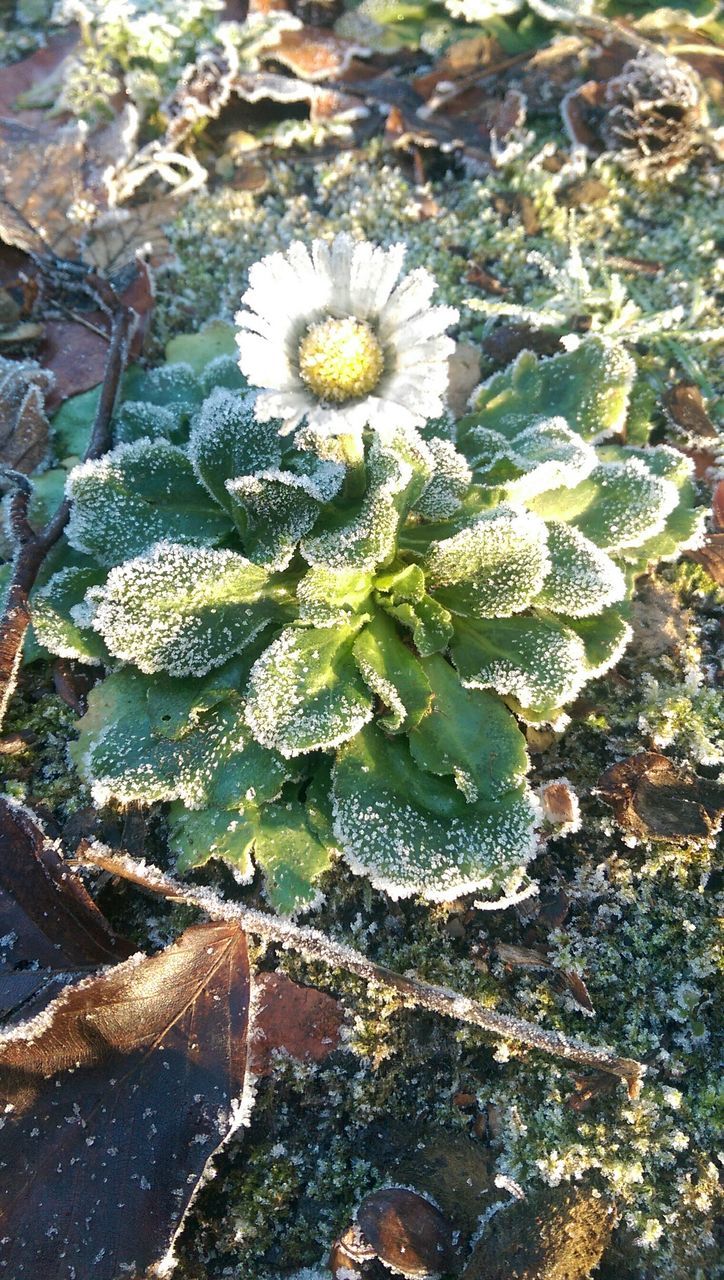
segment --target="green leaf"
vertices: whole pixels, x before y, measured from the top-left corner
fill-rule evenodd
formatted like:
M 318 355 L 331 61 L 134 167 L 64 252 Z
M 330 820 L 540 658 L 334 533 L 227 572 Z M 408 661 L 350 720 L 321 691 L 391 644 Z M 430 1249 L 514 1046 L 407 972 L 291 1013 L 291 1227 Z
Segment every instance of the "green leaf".
M 228 482 L 227 488 L 233 516 L 240 532 L 245 552 L 251 560 L 272 570 L 282 571 L 290 562 L 302 537 L 311 531 L 322 509 L 320 502 L 310 494 L 302 479 L 290 472 L 278 470 L 262 472 L 254 476 L 242 476 Z
M 249 804 L 242 811 L 213 809 L 189 810 L 181 801 L 174 801 L 169 812 L 169 847 L 177 858 L 177 870 L 181 875 L 202 866 L 211 858 L 220 858 L 233 867 L 235 879 L 240 883 L 248 883 L 253 879 L 254 867 L 251 852 L 256 834 L 256 808 Z
M 259 423 L 255 418 L 252 398 L 243 399 L 227 389 L 218 388 L 204 401 L 192 427 L 187 451 L 198 478 L 222 507 L 231 511 L 232 503 L 226 487 L 226 482 L 239 476 L 252 474 L 257 470 L 280 466 L 282 449 L 276 423 Z
M 457 671 L 444 658 L 433 656 L 422 663 L 433 695 L 431 713 L 418 723 L 409 735 L 411 755 L 419 766 L 439 776 L 451 775 L 468 802 L 480 799 L 490 801 L 511 789 L 511 780 L 522 781 L 528 767 L 523 735 L 512 731 L 510 713 L 499 699 L 483 691 L 463 688 Z
M 243 658 L 237 657 L 199 678 L 194 676 L 179 678 L 160 673 L 149 683 L 147 697 L 147 712 L 152 733 L 157 736 L 178 739 L 184 736 L 195 727 L 201 715 L 215 706 L 241 693 L 246 682 L 253 660 L 246 651 Z
M 67 399 L 56 413 L 52 421 L 54 445 L 57 456 L 61 461 L 67 458 L 80 458 L 86 453 L 100 397 L 100 386 Z
M 84 463 L 74 469 L 68 478 L 67 491 L 73 505 L 67 532 L 68 540 L 77 550 L 95 556 L 101 563 L 111 566 L 142 552 L 161 539 L 213 546 L 231 530 L 230 522 L 196 478 L 190 462 L 181 450 L 163 440 L 142 440 L 132 445 L 121 445 L 99 460 Z
M 305 807 L 298 800 L 285 800 L 283 796 L 274 806 L 266 805 L 258 813 L 254 851 L 256 860 L 263 870 L 266 896 L 275 909 L 286 914 L 294 913 L 314 905 L 320 896 L 314 882 L 330 867 L 332 851 L 309 826 Z
M 581 534 L 577 528 L 558 522 L 548 522 L 548 548 L 551 560 L 551 568 L 533 605 L 554 612 L 580 617 L 597 613 L 609 605 L 623 599 L 626 592 L 626 581 L 619 568 L 607 554 Z
M 202 397 L 202 392 L 196 373 L 189 363 L 184 361 L 166 363 L 147 370 L 137 367 L 130 371 L 128 379 L 124 386 L 124 398 L 167 407 L 175 407 L 189 415 L 200 405 Z
M 82 567 L 69 567 L 59 570 L 32 598 L 32 620 L 37 640 L 52 653 L 65 658 L 73 658 L 93 665 L 108 661 L 108 651 L 100 636 L 87 626 L 79 626 L 72 613 L 83 601 L 88 590 L 101 584 L 105 579 L 107 571 L 92 564 Z
M 530 508 L 546 519 L 562 520 L 573 525 L 599 547 L 610 550 L 633 546 L 662 531 L 667 517 L 678 504 L 678 490 L 671 480 L 654 476 L 638 458 L 630 457 L 622 461 L 603 462 L 583 482 L 572 489 L 560 489 L 543 494 L 529 501 Z
M 204 549 L 161 541 L 147 553 L 112 569 L 104 586 L 90 593 L 93 610 L 92 625 L 103 637 L 112 655 L 130 662 L 146 673 L 165 671 L 172 676 L 201 675 L 243 650 L 271 620 L 279 616 L 280 589 L 272 587 L 266 572 L 232 551 Z
M 371 573 L 354 570 L 333 570 L 320 566 L 310 568 L 299 582 L 297 589 L 297 599 L 300 621 L 319 627 L 343 625 L 350 622 L 354 616 L 365 612 L 368 608 L 373 582 Z
M 350 625 L 327 629 L 292 626 L 284 630 L 255 663 L 248 684 L 247 720 L 258 741 L 288 757 L 318 750 L 328 750 L 356 734 L 372 715 L 373 703 L 355 663 L 352 648 L 358 627 Z
M 524 610 L 541 589 L 550 565 L 547 547 L 546 525 L 534 515 L 502 506 L 491 512 L 484 512 L 472 523 L 450 538 L 433 543 L 426 559 L 426 575 L 436 598 L 452 613 L 479 616 L 505 616 Z
M 520 884 L 526 863 L 534 855 L 534 807 L 518 776 L 510 778 L 510 788 L 492 802 L 477 801 L 469 803 L 451 779 L 437 777 L 417 766 L 403 737 L 388 739 L 376 726 L 368 726 L 338 751 L 333 777 L 336 836 L 343 854 L 355 872 L 367 875 L 375 887 L 396 898 L 417 894 L 434 901 L 448 900 L 478 889 L 511 894 Z M 502 755 L 518 759 L 520 734 L 512 716 L 508 715 L 504 736 L 498 745 Z
M 456 619 L 451 654 L 463 684 L 471 688 L 491 688 L 501 695 L 514 697 L 529 717 L 536 721 L 557 720 L 562 705 L 574 697 L 591 674 L 587 669 L 585 649 L 581 639 L 573 630 L 557 620 L 525 617 L 482 621 Z
M 366 683 L 388 708 L 388 713 L 381 718 L 380 724 L 390 732 L 399 732 L 415 726 L 429 710 L 432 696 L 431 686 L 419 661 L 401 639 L 395 625 L 383 614 L 379 614 L 361 630 L 353 645 L 353 654 Z
M 381 595 L 377 598 L 383 609 L 403 626 L 412 630 L 414 646 L 422 657 L 446 650 L 452 635 L 452 625 L 451 614 L 439 602 L 428 595 L 424 595 L 416 602 L 405 602 L 395 605 L 390 602 L 390 598 Z
M 625 610 L 621 608 L 610 608 L 596 616 L 588 618 L 567 618 L 561 619 L 568 627 L 578 635 L 584 645 L 586 668 L 586 680 L 595 678 L 603 674 L 619 661 L 632 636 L 632 631 L 625 617 Z
M 444 519 L 454 514 L 460 507 L 462 499 L 467 491 L 472 478 L 470 468 L 465 458 L 455 447 L 452 441 L 437 436 L 427 440 L 427 445 L 434 467 L 433 473 L 414 505 L 415 512 L 427 519 L 436 520 Z
M 213 810 L 190 812 L 178 803 L 171 808 L 170 846 L 178 855 L 177 869 L 183 873 L 203 865 L 212 857 L 220 858 L 232 866 L 236 880 L 249 883 L 254 876 L 254 859 L 263 871 L 265 896 L 276 910 L 290 915 L 313 906 L 320 896 L 314 882 L 329 868 L 333 850 L 310 825 L 308 807 L 295 799 L 289 799 L 282 795 L 275 805 L 245 805 L 240 812 Z
M 498 432 L 482 427 L 473 427 L 468 434 L 468 453 L 476 481 L 487 486 L 502 486 L 511 500 L 524 501 L 550 488 L 559 486 L 572 487 L 586 477 L 597 463 L 596 452 L 559 417 L 542 420 L 525 429 L 510 442 Z
M 630 391 L 635 374 L 635 364 L 624 348 L 604 338 L 596 336 L 583 340 L 575 350 L 548 357 L 537 357 L 530 351 L 523 352 L 508 369 L 490 378 L 479 391 L 473 412 L 460 425 L 463 452 L 467 452 L 467 430 L 477 425 L 489 428 L 512 440 L 539 419 L 562 416 L 571 428 L 585 440 L 593 440 L 619 431 L 624 426 Z
M 173 405 L 169 406 L 155 404 L 145 401 L 128 401 L 122 405 L 117 414 L 114 426 L 114 443 L 133 443 L 142 439 L 154 439 L 163 438 L 175 444 L 183 444 L 188 434 L 188 417 L 182 406 Z
M 180 798 L 191 809 L 210 807 L 231 808 L 254 800 L 257 796 L 269 798 L 280 791 L 286 776 L 285 765 L 275 753 L 266 751 L 251 737 L 243 719 L 243 700 L 237 695 L 200 714 L 193 728 L 180 739 L 154 735 L 148 713 L 148 680 L 133 670 L 123 670 L 106 678 L 89 693 L 87 714 L 79 721 L 79 739 L 68 748 L 83 778 L 90 783 L 95 803 L 104 804 L 113 799 L 123 803 L 140 802 L 144 804 Z
M 178 335 L 170 340 L 166 348 L 166 359 L 171 362 L 184 362 L 198 375 L 213 361 L 222 356 L 236 357 L 237 351 L 234 325 L 218 320 L 205 325 L 199 332 Z
M 412 442 L 407 439 L 384 444 L 375 436 L 370 447 L 367 464 L 368 488 L 362 499 L 356 503 L 345 503 L 342 509 L 331 509 L 320 518 L 314 534 L 304 539 L 301 549 L 306 560 L 313 565 L 324 565 L 333 569 L 372 569 L 389 561 L 394 555 L 397 531 L 402 520 L 422 491 L 431 471 L 421 451 L 416 451 Z

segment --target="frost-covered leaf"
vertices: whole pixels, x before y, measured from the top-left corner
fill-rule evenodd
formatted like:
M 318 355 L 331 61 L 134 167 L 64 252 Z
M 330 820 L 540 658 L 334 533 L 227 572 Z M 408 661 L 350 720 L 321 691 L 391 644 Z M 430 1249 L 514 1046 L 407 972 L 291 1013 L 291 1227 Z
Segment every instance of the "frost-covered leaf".
M 354 642 L 353 651 L 355 659 L 366 683 L 388 709 L 380 721 L 383 727 L 394 733 L 409 729 L 420 722 L 429 710 L 432 697 L 432 690 L 421 663 L 403 642 L 396 627 L 386 615 L 380 612 L 361 631 Z
M 492 802 L 468 802 L 451 778 L 439 778 L 417 767 L 404 736 L 388 739 L 377 727 L 369 725 L 339 750 L 334 770 L 335 831 L 341 850 L 354 871 L 368 876 L 374 886 L 396 898 L 417 894 L 434 901 L 449 899 L 480 888 L 495 894 L 514 892 L 522 877 L 525 864 L 534 854 L 534 807 L 518 777 L 511 777 L 509 790 Z M 508 716 L 508 738 L 499 746 L 516 754 L 521 736 L 512 716 Z
M 278 599 L 281 589 L 272 586 L 266 572 L 233 551 L 192 547 L 160 541 L 146 553 L 112 569 L 104 586 L 91 593 L 91 622 L 114 656 L 133 663 L 143 672 L 165 671 L 174 676 L 201 675 L 226 661 L 230 655 L 241 652 L 270 621 L 279 616 Z
M 241 476 L 227 482 L 227 492 L 233 517 L 240 532 L 245 552 L 251 560 L 272 570 L 280 571 L 289 564 L 301 539 L 312 530 L 321 510 L 320 502 L 310 494 L 308 482 L 291 472 L 276 469 L 259 472 L 255 475 Z
M 532 352 L 524 351 L 508 369 L 490 378 L 474 396 L 472 413 L 462 422 L 462 449 L 467 453 L 467 430 L 477 425 L 496 431 L 511 440 L 541 418 L 563 417 L 571 428 L 585 440 L 592 440 L 615 433 L 624 425 L 629 396 L 635 373 L 635 364 L 624 348 L 600 337 L 592 337 L 580 343 L 575 350 L 546 357 L 536 357 Z
M 190 812 L 180 803 L 172 805 L 170 845 L 178 854 L 178 870 L 186 872 L 205 864 L 211 857 L 223 859 L 232 869 L 237 880 L 246 884 L 253 878 L 255 863 L 263 870 L 265 895 L 276 910 L 289 914 L 311 906 L 319 895 L 314 882 L 330 865 L 331 849 L 310 824 L 306 806 L 296 799 L 282 796 L 275 805 L 257 806 L 249 802 L 239 811 L 205 810 Z
M 482 513 L 473 523 L 447 539 L 433 543 L 426 560 L 426 569 L 431 589 L 442 604 L 452 612 L 482 616 L 506 616 L 523 610 L 540 590 L 550 566 L 546 525 L 534 515 L 505 507 Z
M 434 437 L 426 441 L 434 466 L 434 471 L 432 476 L 414 505 L 415 512 L 427 519 L 436 520 L 447 518 L 459 509 L 461 502 L 469 487 L 472 477 L 470 467 L 467 461 L 450 440 Z
M 0 465 L 29 474 L 44 460 L 48 452 L 49 423 L 45 410 L 45 396 L 55 382 L 54 377 L 33 360 L 11 360 L 0 355 Z
M 546 519 L 565 521 L 574 526 L 599 547 L 610 550 L 636 545 L 662 531 L 667 517 L 678 504 L 678 490 L 671 480 L 654 476 L 638 458 L 630 457 L 623 460 L 600 463 L 581 484 L 571 489 L 552 490 L 531 500 L 530 508 Z
M 106 571 L 92 563 L 82 567 L 68 567 L 60 570 L 51 577 L 47 584 L 34 594 L 32 601 L 32 621 L 37 640 L 52 653 L 65 658 L 74 658 L 87 663 L 96 664 L 108 660 L 108 652 L 102 638 L 89 627 L 80 627 L 74 619 L 71 611 L 83 602 L 87 590 L 103 583 L 106 577 Z
M 513 729 L 510 713 L 497 698 L 481 690 L 463 688 L 457 671 L 444 659 L 437 655 L 424 660 L 422 665 L 433 695 L 430 713 L 416 725 L 409 735 L 411 755 L 421 768 L 440 776 L 451 775 L 467 801 L 492 800 L 511 789 L 511 780 L 522 780 L 528 767 L 523 736 Z
M 201 714 L 240 693 L 245 685 L 255 652 L 253 645 L 242 657 L 236 657 L 205 675 L 176 678 L 159 672 L 147 683 L 147 712 L 152 733 L 158 737 L 181 739 L 197 725 Z
M 259 423 L 254 414 L 253 399 L 244 399 L 225 388 L 216 388 L 204 401 L 192 427 L 187 451 L 197 476 L 220 505 L 229 511 L 232 507 L 226 485 L 227 481 L 280 465 L 283 450 L 275 422 Z
M 282 761 L 275 753 L 265 750 L 253 739 L 244 721 L 242 699 L 236 694 L 197 716 L 186 734 L 175 739 L 154 734 L 148 704 L 149 680 L 129 669 L 112 674 L 90 692 L 87 711 L 79 723 L 79 740 L 70 744 L 70 752 L 83 778 L 90 783 L 96 803 L 103 804 L 114 798 L 123 803 L 181 799 L 191 809 L 210 807 L 230 808 L 244 804 L 250 791 L 261 799 L 277 795 L 287 775 Z
M 570 428 L 563 418 L 552 418 L 532 424 L 509 442 L 498 432 L 485 427 L 473 427 L 468 436 L 468 454 L 477 481 L 488 486 L 502 486 L 512 500 L 523 501 L 552 487 L 562 486 L 571 487 L 587 476 L 597 462 L 595 450 Z
M 376 581 L 377 591 L 376 600 L 386 612 L 403 626 L 411 630 L 414 644 L 419 654 L 424 656 L 445 650 L 452 634 L 451 616 L 447 610 L 426 592 L 425 575 L 419 565 L 410 565 L 404 568 L 377 575 Z
M 556 719 L 559 709 L 576 694 L 591 673 L 587 670 L 585 649 L 582 641 L 572 629 L 557 621 L 529 617 L 480 620 L 455 619 L 455 637 L 450 648 L 452 656 L 464 686 L 483 689 L 491 688 L 501 695 L 512 695 L 534 720 Z
M 188 417 L 180 405 L 160 405 L 145 401 L 129 401 L 120 407 L 115 420 L 113 437 L 116 444 L 124 443 L 129 444 L 142 439 L 154 439 L 163 438 L 174 444 L 183 444 L 188 436 Z
M 0 1134 L 0 1186 L 4 1217 L 3 1261 L 9 1276 L 70 1278 L 74 1275 L 106 1280 L 147 1273 L 166 1253 L 208 1161 L 237 1123 L 246 1081 L 250 978 L 245 936 L 236 923 L 190 927 L 170 948 L 150 957 L 137 955 L 64 990 L 39 1016 L 8 1032 L 0 1045 L 0 1092 L 5 1122 Z
M 548 547 L 551 565 L 540 592 L 532 602 L 534 606 L 577 617 L 592 615 L 623 598 L 626 591 L 626 581 L 621 571 L 609 556 L 573 526 L 558 522 L 548 522 Z
M 368 486 L 363 498 L 356 504 L 349 504 L 340 510 L 332 510 L 320 519 L 314 534 L 302 541 L 302 553 L 311 565 L 325 565 L 333 569 L 371 569 L 390 560 L 394 552 L 396 535 L 401 521 L 411 506 L 420 496 L 432 468 L 426 462 L 423 443 L 419 440 L 419 448 L 405 438 L 383 445 L 376 435 L 371 445 L 367 464 Z
M 137 367 L 130 372 L 124 388 L 127 398 L 167 407 L 178 406 L 189 415 L 200 405 L 202 397 L 202 390 L 195 372 L 188 362 L 181 361 L 163 364 L 148 370 Z
M 332 850 L 310 826 L 305 806 L 298 801 L 282 797 L 276 804 L 262 807 L 257 814 L 254 853 L 255 860 L 263 870 L 265 895 L 276 909 L 286 914 L 293 913 L 311 906 L 320 896 L 314 882 L 329 868 Z
M 352 648 L 358 627 L 348 625 L 331 628 L 288 627 L 272 643 L 252 667 L 248 688 L 247 720 L 258 742 L 289 757 L 320 749 L 327 750 L 354 736 L 372 716 L 373 702 L 354 660 Z
M 354 570 L 333 570 L 323 566 L 311 567 L 300 581 L 297 588 L 297 599 L 300 621 L 319 627 L 335 626 L 350 622 L 353 616 L 367 611 L 373 580 L 371 573 Z
M 130 445 L 121 445 L 99 460 L 83 463 L 74 469 L 68 477 L 67 492 L 73 504 L 67 531 L 68 540 L 77 550 L 96 557 L 103 564 L 114 565 L 149 548 L 153 543 L 165 538 L 178 542 L 212 545 L 221 540 L 231 528 L 229 519 L 199 482 L 188 459 L 180 449 L 163 440 L 142 440 Z
M 603 674 L 618 662 L 631 638 L 632 631 L 622 608 L 610 608 L 595 616 L 584 618 L 565 618 L 561 619 L 581 640 L 585 649 L 586 673 L 586 681 Z
M 202 866 L 211 858 L 220 858 L 232 867 L 235 877 L 239 883 L 248 883 L 253 879 L 254 865 L 251 854 L 256 832 L 256 808 L 246 803 L 242 810 L 226 809 L 209 809 L 189 810 L 183 802 L 175 801 L 169 810 L 169 847 L 177 856 L 177 871 L 183 874 Z

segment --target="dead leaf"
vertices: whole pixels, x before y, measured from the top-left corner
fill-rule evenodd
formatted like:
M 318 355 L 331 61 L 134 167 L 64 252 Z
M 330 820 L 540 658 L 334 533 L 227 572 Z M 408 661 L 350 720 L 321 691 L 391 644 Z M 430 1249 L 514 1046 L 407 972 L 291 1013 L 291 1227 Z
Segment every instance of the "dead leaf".
M 716 438 L 718 433 L 708 413 L 699 389 L 693 382 L 682 380 L 668 388 L 663 397 L 663 403 L 667 414 L 675 425 L 697 437 Z
M 0 957 L 0 1010 L 5 1018 L 27 1010 L 31 1001 L 34 1014 L 57 992 L 58 983 L 76 981 L 100 964 L 108 964 L 128 958 L 132 948 L 115 934 L 77 877 L 62 859 L 55 844 L 47 836 L 32 811 L 11 800 L 0 798 L 0 936 L 4 941 Z
M 497 295 L 504 295 L 509 292 L 509 287 L 505 285 L 482 265 L 476 263 L 472 263 L 465 277 L 468 283 L 488 294 Z
M 561 349 L 559 335 L 549 330 L 533 328 L 524 324 L 500 324 L 482 342 L 484 352 L 500 366 L 504 366 L 510 363 L 524 350 L 530 350 L 541 355 L 552 355 Z
M 639 579 L 635 596 L 631 604 L 631 622 L 634 634 L 634 642 L 637 652 L 648 659 L 661 657 L 665 653 L 675 655 L 685 648 L 693 620 L 689 611 L 683 608 L 677 595 L 664 581 L 651 575 Z
M 48 450 L 49 424 L 45 409 L 45 397 L 54 384 L 54 376 L 34 361 L 16 361 L 0 356 L 0 463 L 29 475 L 45 459 Z
M 364 46 L 338 36 L 330 30 L 305 26 L 296 30 L 282 30 L 280 42 L 261 52 L 260 57 L 262 61 L 280 63 L 300 79 L 314 82 L 342 78 L 348 70 L 353 59 L 369 55 L 370 50 Z
M 77 28 L 48 40 L 46 44 L 28 57 L 0 68 L 0 115 L 9 116 L 21 123 L 36 124 L 43 120 L 44 113 L 43 109 L 24 109 L 18 107 L 18 98 L 34 90 L 56 73 L 62 62 L 66 59 L 78 42 Z
M 588 208 L 604 202 L 610 199 L 611 192 L 607 184 L 591 176 L 584 176 L 569 183 L 560 189 L 560 199 L 562 204 L 569 208 Z
M 44 247 L 63 257 L 76 258 L 78 254 L 78 238 L 69 215 L 73 208 L 92 198 L 84 177 L 86 154 L 86 130 L 77 122 L 71 122 L 50 132 L 6 119 L 0 119 L 0 195 L 5 203 L 21 214 L 26 223 L 37 231 Z M 0 236 L 8 243 L 27 248 L 23 233 L 4 215 L 4 206 L 0 210 Z
M 597 154 L 603 150 L 603 144 L 596 129 L 602 113 L 605 86 L 600 82 L 591 80 L 565 95 L 560 107 L 563 124 L 572 143 L 593 154 Z
M 679 767 L 667 757 L 658 753 L 645 751 L 611 766 L 599 779 L 598 788 L 603 799 L 613 810 L 617 821 L 626 830 L 646 839 L 668 839 L 703 838 L 709 835 L 724 806 L 724 786 L 696 775 Z
M 272 1055 L 275 1050 L 282 1050 L 300 1061 L 321 1062 L 338 1047 L 343 1016 L 339 1003 L 332 997 L 313 988 L 303 987 L 293 982 L 282 973 L 263 973 L 256 979 L 257 1011 L 255 1017 L 256 1030 L 253 1041 L 250 1064 L 255 1075 L 263 1077 L 270 1074 L 273 1068 Z
M 481 380 L 480 353 L 478 347 L 468 342 L 457 342 L 454 350 L 448 361 L 448 385 L 447 396 L 449 407 L 455 418 L 459 418 L 466 410 L 471 393 Z
M 568 992 L 583 1011 L 590 1016 L 595 1012 L 585 983 L 578 973 L 558 969 L 541 949 L 517 946 L 498 942 L 495 947 L 496 954 L 501 963 L 511 968 L 517 967 L 548 970 L 552 984 L 557 989 Z
M 1 1259 L 8 1273 L 19 1280 L 51 1275 L 59 1280 L 92 1275 L 95 1280 L 116 1280 L 122 1274 L 143 1274 L 167 1252 L 208 1161 L 243 1119 L 241 1104 L 245 1083 L 250 980 L 245 934 L 235 924 L 208 924 L 189 928 L 174 945 L 154 957 L 136 957 L 61 993 L 38 1019 L 16 1026 L 0 1042 L 0 1097 L 7 1115 L 0 1137 Z
M 683 552 L 686 558 L 700 563 L 718 586 L 724 587 L 724 532 L 714 532 L 708 534 L 702 546 L 695 550 Z

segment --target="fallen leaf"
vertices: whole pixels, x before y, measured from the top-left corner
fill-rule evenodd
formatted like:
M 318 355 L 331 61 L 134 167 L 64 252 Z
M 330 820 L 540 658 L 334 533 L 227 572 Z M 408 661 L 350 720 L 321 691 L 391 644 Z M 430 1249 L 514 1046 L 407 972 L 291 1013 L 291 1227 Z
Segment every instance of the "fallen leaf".
M 209 1159 L 243 1120 L 250 982 L 245 934 L 234 924 L 208 924 L 189 928 L 175 944 L 153 957 L 137 956 L 62 993 L 37 1018 L 13 1028 L 0 1041 L 0 1099 L 7 1115 L 0 1136 L 0 1258 L 8 1276 L 70 1280 L 81 1275 L 100 1280 L 143 1274 L 168 1251 Z
M 0 799 L 0 933 L 3 943 L 0 953 L 0 1011 L 5 1018 L 26 1010 L 30 1001 L 34 1012 L 57 992 L 58 984 L 77 980 L 99 965 L 126 959 L 132 951 L 129 945 L 115 934 L 75 874 L 62 859 L 55 843 L 48 838 L 33 812 L 18 803 L 4 798 Z
M 39 235 L 44 246 L 62 257 L 76 258 L 78 254 L 78 227 L 74 233 L 71 215 L 72 208 L 91 198 L 84 176 L 86 156 L 86 132 L 79 122 L 74 121 L 48 132 L 39 128 L 0 118 L 0 194 L 5 205 L 12 206 Z M 27 248 L 24 236 L 0 208 L 0 235 L 8 243 Z
M 313 988 L 301 987 L 279 972 L 260 974 L 255 984 L 256 994 L 255 1032 L 251 1052 L 250 1066 L 255 1075 L 263 1077 L 270 1074 L 273 1068 L 272 1056 L 275 1050 L 282 1050 L 300 1061 L 321 1062 L 338 1047 L 343 1016 L 339 1003 L 332 997 Z
M 18 99 L 46 82 L 58 69 L 78 42 L 77 28 L 49 40 L 42 47 L 28 57 L 0 68 L 0 115 L 9 116 L 22 123 L 35 124 L 43 120 L 44 113 L 42 109 L 19 109 Z
M 552 355 L 561 349 L 559 335 L 549 330 L 533 328 L 524 324 L 500 324 L 482 342 L 484 352 L 498 365 L 503 366 L 509 364 L 524 350 L 530 350 L 541 355 Z
M 610 805 L 619 824 L 626 830 L 646 839 L 679 839 L 708 836 L 724 806 L 724 787 L 720 783 L 701 778 L 679 767 L 663 754 L 645 751 L 611 766 L 599 779 L 598 789 L 605 802 Z
M 663 396 L 663 404 L 667 414 L 675 425 L 697 437 L 717 437 L 718 433 L 707 411 L 701 392 L 695 384 L 686 380 L 681 380 L 667 389 Z
M 0 463 L 29 475 L 45 458 L 48 450 L 49 424 L 45 409 L 45 396 L 53 385 L 54 377 L 34 361 L 16 361 L 0 356 Z
M 330 30 L 305 26 L 296 30 L 283 30 L 278 43 L 261 52 L 261 60 L 282 64 L 300 79 L 315 82 L 344 77 L 354 57 L 369 55 L 370 50 L 364 46 L 338 36 Z
M 448 361 L 448 383 L 447 396 L 449 407 L 455 418 L 459 418 L 466 410 L 471 393 L 481 380 L 480 353 L 478 347 L 468 342 L 457 342 L 454 350 Z
M 541 949 L 517 946 L 498 942 L 495 947 L 496 954 L 501 963 L 512 968 L 518 967 L 548 970 L 553 986 L 563 991 L 567 991 L 586 1014 L 593 1015 L 594 1009 L 584 980 L 574 971 L 558 969 Z
M 654 576 L 646 576 L 638 580 L 636 593 L 631 605 L 630 619 L 633 630 L 633 640 L 637 652 L 648 659 L 658 658 L 667 653 L 674 655 L 683 651 L 687 645 L 690 628 L 693 623 L 692 615 L 683 607 L 677 594 L 662 580 Z
M 698 549 L 684 552 L 686 558 L 700 563 L 718 586 L 724 587 L 724 532 L 714 532 L 707 535 L 703 544 Z

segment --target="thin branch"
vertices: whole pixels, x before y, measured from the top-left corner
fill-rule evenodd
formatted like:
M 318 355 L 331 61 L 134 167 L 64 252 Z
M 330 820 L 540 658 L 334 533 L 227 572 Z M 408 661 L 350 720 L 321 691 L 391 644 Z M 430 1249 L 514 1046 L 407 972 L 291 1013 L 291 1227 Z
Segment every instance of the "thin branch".
M 646 1067 L 636 1060 L 620 1057 L 608 1048 L 592 1046 L 524 1020 L 490 1010 L 478 1002 L 450 989 L 376 965 L 360 952 L 334 941 L 319 931 L 219 897 L 212 889 L 186 886 L 153 866 L 125 855 L 116 854 L 97 842 L 83 841 L 74 860 L 80 866 L 99 868 L 132 882 L 151 893 L 198 908 L 212 919 L 235 921 L 251 934 L 300 953 L 310 960 L 354 973 L 365 981 L 397 992 L 408 1006 L 421 1008 L 477 1026 L 498 1037 L 617 1076 L 626 1082 L 630 1098 L 638 1096 Z
M 4 614 L 0 620 L 0 726 L 15 687 L 21 660 L 23 642 L 31 621 L 30 594 L 47 553 L 61 536 L 70 515 L 70 504 L 65 498 L 49 521 L 36 535 L 28 521 L 28 508 L 32 489 L 26 478 L 11 477 L 16 490 L 11 501 L 10 524 L 17 543 Z M 121 306 L 116 300 L 110 342 L 99 403 L 85 459 L 96 459 L 106 452 L 110 445 L 110 425 L 120 380 L 127 359 L 128 341 L 134 312 Z

